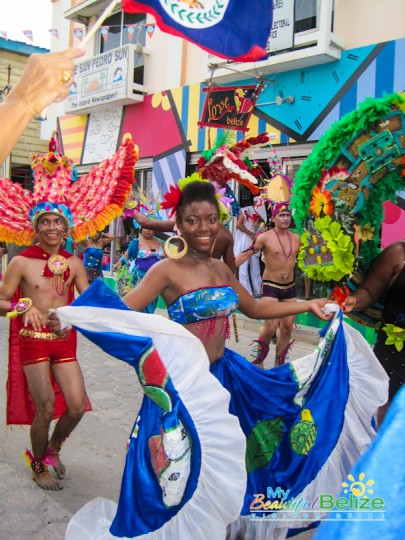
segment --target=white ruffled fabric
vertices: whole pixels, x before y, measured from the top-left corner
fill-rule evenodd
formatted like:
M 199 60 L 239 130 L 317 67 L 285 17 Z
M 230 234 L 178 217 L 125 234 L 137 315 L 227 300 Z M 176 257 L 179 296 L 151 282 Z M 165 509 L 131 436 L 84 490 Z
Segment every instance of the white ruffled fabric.
M 209 371 L 209 362 L 204 348 L 200 341 L 180 325 L 160 316 L 127 311 L 101 308 L 67 306 L 55 310 L 63 326 L 73 325 L 80 329 L 97 332 L 129 334 L 151 338 L 182 400 L 194 422 L 200 440 L 201 450 L 201 468 L 197 487 L 192 497 L 175 516 L 158 530 L 138 537 L 143 540 L 172 540 L 176 539 L 211 540 L 221 540 L 225 538 L 226 526 L 237 518 L 240 512 L 246 487 L 245 455 L 246 441 L 237 418 L 228 412 L 230 395 Z M 65 534 L 65 540 L 117 540 L 108 532 L 117 510 L 117 503 L 103 498 L 98 498 L 89 502 L 72 517 Z
M 368 447 L 372 441 L 376 433 L 371 424 L 371 420 L 380 405 L 385 404 L 388 398 L 388 377 L 375 355 L 371 347 L 359 332 L 343 322 L 347 351 L 347 360 L 349 368 L 349 394 L 344 417 L 344 422 L 341 434 L 335 448 L 315 479 L 297 496 L 296 501 L 302 497 L 305 501 L 312 502 L 323 493 L 338 495 L 341 489 L 342 483 L 352 467 Z M 243 538 L 243 540 L 282 540 L 286 538 L 289 528 L 299 529 L 308 527 L 310 522 L 302 520 L 284 521 L 274 519 L 262 519 L 252 520 L 250 516 L 241 516 L 228 527 L 227 539 Z M 315 350 L 311 355 L 293 361 L 294 368 L 301 382 L 309 378 L 319 352 Z
M 208 360 L 202 344 L 184 328 L 162 317 L 108 309 L 69 306 L 57 310 L 58 317 L 67 324 L 92 331 L 116 332 L 151 337 L 176 387 L 194 422 L 200 438 L 202 457 L 201 473 L 196 491 L 190 501 L 162 529 L 136 538 L 152 540 L 217 540 L 225 538 L 226 525 L 230 523 L 226 535 L 227 539 L 260 540 L 283 540 L 290 528 L 308 527 L 308 521 L 254 520 L 249 516 L 239 517 L 246 485 L 245 458 L 245 440 L 237 419 L 228 413 L 229 394 L 209 372 Z M 375 432 L 371 425 L 371 419 L 379 406 L 387 402 L 388 378 L 369 345 L 358 331 L 343 323 L 347 348 L 349 372 L 349 393 L 342 432 L 333 452 L 317 476 L 297 497 L 311 502 L 322 493 L 338 494 L 342 483 L 351 468 L 373 439 Z M 85 505 L 72 519 L 67 528 L 65 540 L 116 540 L 108 531 L 117 509 L 116 503 L 99 498 Z M 313 378 L 320 361 L 320 349 L 326 344 L 322 341 L 312 354 L 293 362 L 295 372 L 301 384 Z M 296 395 L 297 402 L 305 394 L 304 390 Z

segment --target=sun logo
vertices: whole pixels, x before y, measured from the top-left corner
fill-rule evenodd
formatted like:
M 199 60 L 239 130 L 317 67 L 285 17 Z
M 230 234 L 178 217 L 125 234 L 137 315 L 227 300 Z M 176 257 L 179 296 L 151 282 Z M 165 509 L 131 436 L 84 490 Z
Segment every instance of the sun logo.
M 365 482 L 363 482 L 365 475 L 364 473 L 360 473 L 357 481 L 351 474 L 348 475 L 348 479 L 351 483 L 343 482 L 342 485 L 343 487 L 348 489 L 343 489 L 344 493 L 351 493 L 357 497 L 363 496 L 366 492 L 370 494 L 373 494 L 373 489 L 366 487 L 374 485 L 374 481 L 370 479 Z

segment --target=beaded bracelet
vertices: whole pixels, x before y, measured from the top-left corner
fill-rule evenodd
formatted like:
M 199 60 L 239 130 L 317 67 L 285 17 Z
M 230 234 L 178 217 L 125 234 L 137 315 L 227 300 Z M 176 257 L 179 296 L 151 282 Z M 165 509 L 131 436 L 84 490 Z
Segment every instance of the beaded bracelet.
M 249 247 L 242 251 L 242 253 L 246 253 L 248 251 L 253 251 L 254 254 L 257 254 L 260 250 L 254 247 L 253 243 L 252 245 L 249 246 Z
M 12 318 L 21 315 L 25 313 L 32 307 L 33 303 L 31 299 L 27 297 L 25 298 L 20 298 L 17 302 L 13 303 L 10 304 L 10 309 L 6 315 L 7 318 Z

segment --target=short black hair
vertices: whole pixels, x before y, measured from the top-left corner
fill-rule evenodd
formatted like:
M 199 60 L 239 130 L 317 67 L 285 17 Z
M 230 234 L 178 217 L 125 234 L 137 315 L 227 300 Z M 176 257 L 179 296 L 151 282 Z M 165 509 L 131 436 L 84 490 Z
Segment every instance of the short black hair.
M 208 202 L 216 207 L 219 216 L 219 205 L 216 196 L 214 186 L 209 182 L 193 181 L 186 185 L 182 191 L 182 196 L 176 210 L 176 221 L 181 222 L 183 213 L 185 208 L 195 202 Z

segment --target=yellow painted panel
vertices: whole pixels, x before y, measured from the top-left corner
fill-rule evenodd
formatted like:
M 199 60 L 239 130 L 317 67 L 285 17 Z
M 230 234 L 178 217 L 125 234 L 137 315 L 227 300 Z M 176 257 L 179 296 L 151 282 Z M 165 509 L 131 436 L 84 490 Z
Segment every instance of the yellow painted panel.
M 68 156 L 76 164 L 80 163 L 87 119 L 87 115 L 66 115 L 59 118 L 59 120 L 62 136 L 63 146 L 65 151 Z
M 171 91 L 173 98 L 179 117 L 180 118 L 181 118 L 182 112 L 182 99 L 183 93 L 182 88 L 176 88 L 171 90 Z
M 197 123 L 201 119 L 199 118 L 200 96 L 200 84 L 195 84 L 189 86 L 189 98 L 187 136 L 191 143 L 189 151 L 192 152 L 198 150 L 198 132 L 200 128 Z
M 253 137 L 258 135 L 258 130 L 259 120 L 257 116 L 251 115 L 248 124 L 249 131 L 244 135 L 247 137 Z

